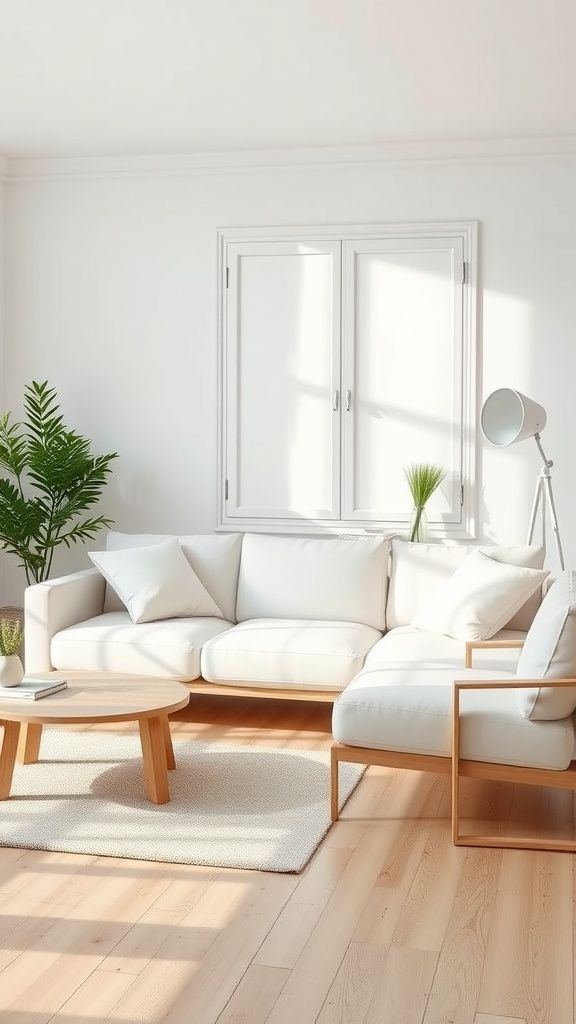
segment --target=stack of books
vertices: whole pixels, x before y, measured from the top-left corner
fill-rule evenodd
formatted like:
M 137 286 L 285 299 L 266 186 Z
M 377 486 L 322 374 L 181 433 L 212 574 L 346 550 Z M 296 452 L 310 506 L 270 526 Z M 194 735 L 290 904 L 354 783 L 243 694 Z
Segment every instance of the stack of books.
M 68 684 L 66 680 L 58 679 L 24 679 L 19 685 L 11 687 L 0 687 L 0 701 L 6 698 L 11 698 L 17 700 L 36 700 L 53 694 L 66 688 Z

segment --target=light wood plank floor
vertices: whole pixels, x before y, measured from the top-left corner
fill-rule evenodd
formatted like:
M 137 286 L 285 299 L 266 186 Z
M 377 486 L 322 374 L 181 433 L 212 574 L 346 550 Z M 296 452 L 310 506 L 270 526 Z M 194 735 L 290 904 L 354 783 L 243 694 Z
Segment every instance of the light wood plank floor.
M 574 1024 L 573 913 L 573 855 L 457 848 L 450 843 L 448 778 L 371 767 L 304 873 L 295 876 L 17 850 L 0 849 L 0 1021 L 4 1024 L 160 1024 L 527 1024 Z M 196 697 L 173 721 L 173 735 L 306 748 L 327 748 L 330 743 L 330 706 L 303 703 Z M 471 826 L 502 831 L 534 827 L 544 834 L 573 832 L 574 815 L 571 794 L 464 780 L 461 805 Z M 100 725 L 91 728 L 130 732 L 134 726 Z

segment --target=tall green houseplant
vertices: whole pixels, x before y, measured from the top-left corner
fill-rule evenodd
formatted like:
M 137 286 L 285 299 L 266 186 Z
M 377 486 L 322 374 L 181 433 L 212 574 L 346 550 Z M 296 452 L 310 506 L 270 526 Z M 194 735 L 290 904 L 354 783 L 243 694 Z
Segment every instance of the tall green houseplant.
M 49 578 L 56 547 L 62 544 L 69 548 L 76 542 L 92 539 L 101 528 L 111 525 L 113 521 L 105 516 L 88 517 L 85 513 L 98 502 L 117 453 L 93 457 L 89 440 L 65 426 L 54 388 L 49 387 L 47 381 L 40 383 L 34 381 L 24 389 L 24 423 L 13 422 L 9 412 L 0 417 L 0 468 L 8 472 L 9 477 L 0 477 L 0 543 L 6 551 L 16 556 L 25 570 L 28 585 Z

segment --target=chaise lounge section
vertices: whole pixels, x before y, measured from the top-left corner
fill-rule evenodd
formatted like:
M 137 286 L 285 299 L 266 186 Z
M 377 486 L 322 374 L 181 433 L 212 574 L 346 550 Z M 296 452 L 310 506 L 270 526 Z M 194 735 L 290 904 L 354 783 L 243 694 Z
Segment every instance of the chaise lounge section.
M 464 667 L 456 671 L 430 665 L 406 671 L 408 665 L 379 658 L 376 644 L 363 669 L 334 705 L 331 777 L 331 812 L 334 820 L 338 815 L 338 766 L 341 760 L 452 774 L 452 838 L 456 845 L 528 848 L 576 852 L 576 841 L 535 837 L 461 836 L 459 824 L 459 781 L 462 776 L 572 789 L 576 789 L 575 713 L 576 705 L 576 572 L 565 572 L 549 589 L 524 640 L 501 639 L 467 642 Z M 516 671 L 472 668 L 472 657 L 479 652 L 508 653 L 516 647 L 521 648 Z

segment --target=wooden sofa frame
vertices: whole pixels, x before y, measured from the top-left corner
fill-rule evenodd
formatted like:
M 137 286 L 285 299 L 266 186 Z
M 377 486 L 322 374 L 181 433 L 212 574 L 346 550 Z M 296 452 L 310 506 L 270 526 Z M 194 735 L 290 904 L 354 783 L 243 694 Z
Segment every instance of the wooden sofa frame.
M 330 803 L 332 821 L 339 820 L 339 762 L 348 762 L 424 771 L 451 775 L 452 783 L 451 812 L 452 842 L 457 846 L 523 849 L 576 853 L 576 840 L 549 839 L 529 836 L 507 837 L 488 835 L 463 835 L 460 831 L 459 800 L 459 784 L 462 777 L 557 788 L 576 790 L 576 760 L 565 770 L 523 767 L 460 759 L 460 692 L 466 689 L 499 689 L 507 687 L 526 688 L 576 687 L 576 678 L 562 679 L 517 679 L 509 680 L 456 680 L 453 685 L 452 730 L 452 757 L 363 748 L 336 742 L 331 749 L 331 786 Z M 467 668 L 472 666 L 472 650 L 486 648 L 521 647 L 523 640 L 488 641 L 467 642 L 465 662 Z

